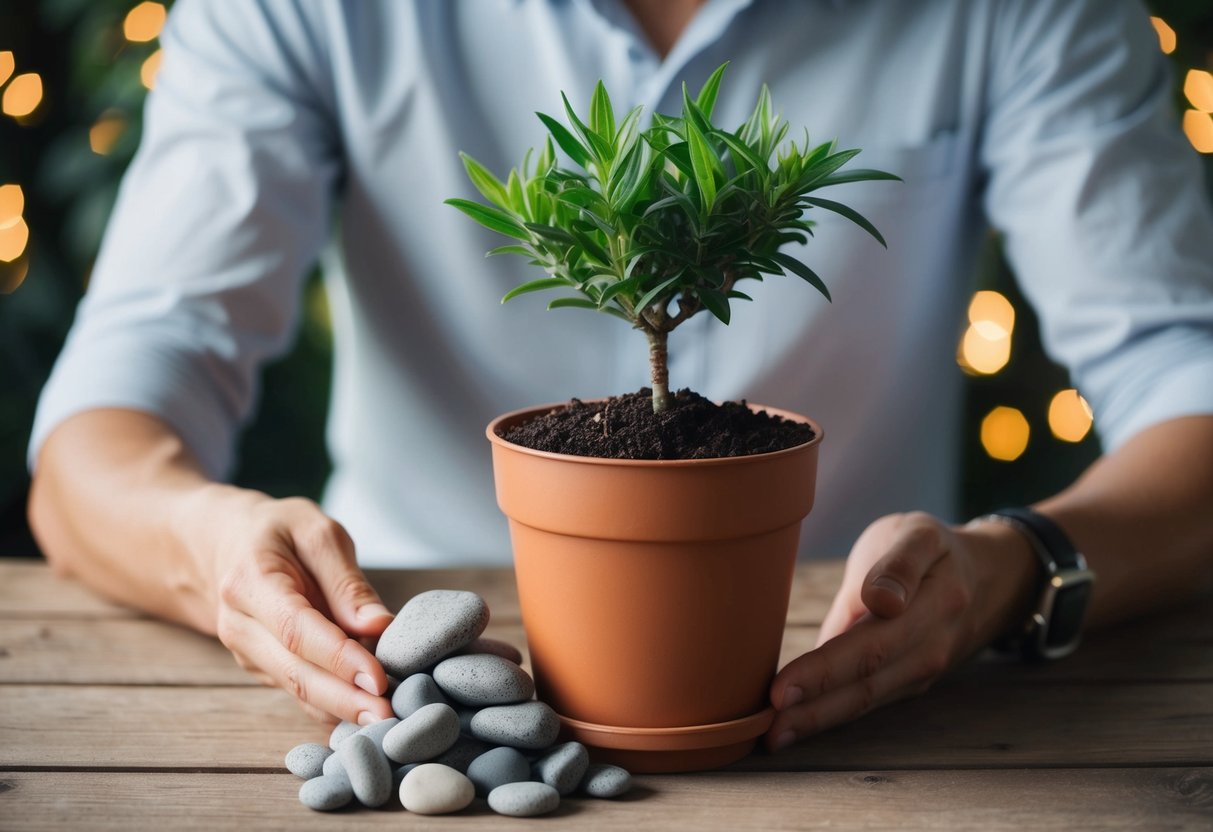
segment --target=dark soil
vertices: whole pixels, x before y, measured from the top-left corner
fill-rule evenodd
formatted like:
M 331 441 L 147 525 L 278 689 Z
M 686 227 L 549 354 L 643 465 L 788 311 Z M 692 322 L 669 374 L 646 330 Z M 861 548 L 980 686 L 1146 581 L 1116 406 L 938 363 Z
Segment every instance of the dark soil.
M 594 404 L 573 399 L 570 404 L 524 423 L 503 434 L 507 441 L 537 450 L 573 455 L 620 459 L 701 459 L 750 455 L 781 450 L 812 440 L 815 432 L 804 424 L 748 409 L 744 401 L 717 404 L 687 389 L 675 392 L 670 409 L 660 415 L 652 412 L 651 390 L 644 389 Z

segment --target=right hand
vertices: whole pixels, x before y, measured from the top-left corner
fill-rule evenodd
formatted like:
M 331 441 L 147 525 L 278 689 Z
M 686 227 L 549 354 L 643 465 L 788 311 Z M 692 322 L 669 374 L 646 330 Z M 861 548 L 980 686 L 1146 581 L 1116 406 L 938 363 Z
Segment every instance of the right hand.
M 278 499 L 247 490 L 216 486 L 206 489 L 193 505 L 194 545 L 205 570 L 211 568 L 209 590 L 217 610 L 216 631 L 221 642 L 233 653 L 238 664 L 266 684 L 281 687 L 296 697 L 303 709 L 318 721 L 332 723 L 338 718 L 365 725 L 391 716 L 385 670 L 359 640 L 379 637 L 393 618 L 356 564 L 352 539 L 340 524 L 325 515 L 314 502 L 302 498 Z

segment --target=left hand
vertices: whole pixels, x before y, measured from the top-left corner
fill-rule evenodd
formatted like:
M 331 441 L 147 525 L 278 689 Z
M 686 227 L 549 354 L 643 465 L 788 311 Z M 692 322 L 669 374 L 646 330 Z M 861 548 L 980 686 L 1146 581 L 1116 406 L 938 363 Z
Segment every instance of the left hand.
M 774 752 L 798 740 L 861 716 L 882 705 L 926 691 L 941 675 L 1006 631 L 1025 613 L 1036 581 L 1037 559 L 1019 533 L 995 523 L 976 523 L 956 528 L 922 512 L 884 516 L 869 526 L 857 540 L 848 558 L 843 583 L 822 625 L 816 648 L 784 666 L 771 686 L 771 702 L 779 712 L 765 739 Z

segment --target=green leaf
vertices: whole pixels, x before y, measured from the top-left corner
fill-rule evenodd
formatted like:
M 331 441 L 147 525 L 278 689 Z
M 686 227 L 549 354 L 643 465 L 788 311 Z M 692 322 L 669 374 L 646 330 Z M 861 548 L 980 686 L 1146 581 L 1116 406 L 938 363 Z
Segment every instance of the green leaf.
M 638 314 L 650 306 L 666 291 L 678 283 L 680 279 L 680 274 L 664 281 L 643 295 L 636 303 L 635 308 Z
M 505 245 L 491 249 L 486 253 L 486 257 L 495 256 L 508 253 L 514 254 L 518 254 L 526 256 L 533 256 L 534 252 L 530 249 L 524 246 L 516 245 Z
M 729 324 L 731 312 L 727 297 L 721 292 L 715 289 L 704 287 L 697 292 L 697 296 L 704 307 L 725 325 Z
M 459 155 L 463 162 L 467 173 L 473 184 L 484 197 L 498 206 L 507 210 L 511 207 L 505 186 L 486 168 L 472 157 L 461 151 Z
M 589 125 L 592 130 L 608 141 L 613 141 L 615 132 L 615 123 L 613 111 L 609 96 L 601 80 L 599 80 L 594 89 L 591 100 Z
M 569 246 L 575 246 L 577 241 L 568 230 L 556 226 L 533 223 L 525 223 L 526 229 L 547 240 Z
M 585 255 L 601 266 L 608 268 L 612 267 L 611 257 L 601 246 L 587 234 L 575 228 L 571 228 L 570 232 L 579 245 L 581 246 Z
M 710 119 L 713 113 L 718 94 L 721 79 L 729 63 L 726 61 L 715 70 L 702 87 L 696 98 L 696 104 L 705 117 Z
M 714 135 L 723 142 L 734 156 L 739 172 L 743 170 L 739 162 L 744 162 L 747 168 L 758 172 L 765 177 L 769 172 L 769 167 L 767 161 L 761 158 L 744 142 L 735 136 L 723 131 L 716 131 Z
M 729 292 L 727 297 L 730 299 L 736 299 L 748 301 L 752 301 L 754 299 L 746 294 L 735 289 Z
M 638 287 L 640 282 L 639 277 L 623 280 L 619 280 L 607 287 L 603 292 L 599 300 L 599 307 L 604 306 L 618 295 L 633 293 Z
M 562 150 L 578 165 L 585 168 L 590 158 L 590 151 L 576 139 L 568 129 L 551 117 L 542 113 L 536 113 Z M 541 156 L 540 162 L 542 168 L 543 157 Z
M 515 287 L 505 294 L 501 300 L 502 304 L 520 295 L 540 291 L 556 288 L 567 288 L 569 285 L 567 281 L 557 278 L 545 278 L 527 282 Z
M 887 244 L 884 238 L 871 222 L 850 207 L 834 201 L 813 197 L 805 197 L 804 201 L 815 206 L 834 212 L 848 219 L 865 230 L 887 249 Z
M 839 152 L 826 157 L 810 168 L 806 169 L 796 187 L 798 191 L 802 191 L 808 186 L 832 174 L 860 152 L 857 148 Z
M 504 212 L 497 209 L 464 199 L 452 198 L 444 202 L 457 208 L 482 225 L 494 231 L 517 239 L 529 241 L 531 238 L 524 227 L 513 218 Z
M 599 307 L 595 302 L 585 298 L 567 297 L 555 299 L 548 304 L 547 309 L 550 310 L 560 308 L 574 308 L 587 309 L 593 311 L 599 311 Z
M 841 184 L 864 181 L 876 181 L 880 180 L 903 181 L 900 177 L 894 174 L 874 169 L 853 169 L 842 173 L 836 174 L 814 183 L 814 189 Z
M 780 252 L 775 252 L 770 255 L 772 259 L 816 288 L 829 301 L 833 301 L 826 285 L 814 271 L 802 262 L 790 256 Z
M 562 91 L 561 95 L 568 118 L 574 128 L 590 147 L 595 157 L 601 162 L 608 162 L 613 158 L 614 148 L 610 143 L 587 125 L 579 118 L 571 106 L 566 95 Z
M 701 197 L 701 210 L 704 215 L 711 211 L 716 199 L 716 185 L 714 175 L 714 155 L 705 137 L 693 122 L 687 122 L 688 147 L 695 181 L 699 189 Z

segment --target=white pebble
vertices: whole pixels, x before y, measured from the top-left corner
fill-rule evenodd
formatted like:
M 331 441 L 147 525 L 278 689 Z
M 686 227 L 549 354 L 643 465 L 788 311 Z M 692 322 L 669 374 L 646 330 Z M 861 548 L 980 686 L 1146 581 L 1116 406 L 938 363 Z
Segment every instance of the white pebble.
M 430 815 L 457 812 L 467 807 L 475 797 L 475 790 L 471 781 L 463 774 L 449 767 L 428 762 L 418 766 L 407 773 L 400 784 L 400 798 L 404 808 L 411 812 Z
M 325 775 L 320 777 L 309 779 L 302 784 L 299 791 L 299 800 L 308 808 L 318 811 L 331 811 L 345 806 L 353 799 L 354 795 L 350 781 L 342 775 Z
M 631 776 L 627 770 L 617 766 L 606 764 L 593 764 L 589 766 L 581 785 L 581 789 L 589 796 L 600 798 L 614 798 L 622 795 L 630 789 L 632 783 Z
M 324 761 L 334 753 L 331 749 L 317 743 L 311 742 L 298 745 L 290 750 L 285 757 L 285 765 L 292 774 L 305 779 L 311 779 L 322 775 Z
M 464 705 L 479 707 L 521 702 L 531 699 L 535 691 L 534 681 L 521 667 L 505 658 L 487 654 L 452 656 L 435 666 L 433 677 L 438 686 L 447 696 Z
M 355 734 L 341 743 L 338 753 L 356 798 L 364 805 L 370 807 L 379 807 L 391 798 L 392 773 L 390 765 L 382 751 L 372 738 L 362 734 Z
M 459 720 L 454 710 L 447 704 L 435 703 L 421 708 L 389 730 L 383 740 L 383 751 L 390 758 L 399 763 L 408 763 L 429 760 L 450 749 L 460 736 Z
M 545 749 L 556 740 L 560 729 L 559 718 L 549 706 L 542 702 L 532 701 L 518 704 L 488 707 L 478 711 L 471 721 L 472 735 L 489 743 L 533 750 Z
M 449 704 L 432 677 L 424 673 L 418 673 L 410 676 L 399 684 L 391 698 L 391 704 L 393 711 L 399 719 L 404 720 L 425 705 L 439 703 Z
M 582 781 L 589 765 L 589 757 L 587 749 L 581 743 L 573 741 L 564 743 L 555 747 L 534 763 L 534 773 L 537 779 L 555 788 L 562 797 L 574 791 Z
M 433 590 L 416 595 L 410 599 L 380 637 L 376 649 L 376 656 L 387 672 L 401 678 L 426 669 L 448 655 L 466 646 L 482 633 L 489 621 L 489 610 L 482 598 L 472 592 L 453 590 Z
M 497 787 L 509 783 L 531 780 L 531 767 L 526 757 L 520 752 L 512 748 L 503 746 L 489 750 L 472 761 L 467 770 L 467 776 L 473 783 L 479 796 L 486 796 Z
M 499 814 L 516 817 L 530 817 L 549 813 L 559 807 L 560 797 L 556 789 L 544 783 L 532 782 L 516 782 L 502 785 L 490 792 L 487 799 L 490 808 Z
M 322 774 L 326 776 L 333 775 L 338 775 L 345 776 L 345 770 L 340 757 L 337 753 L 333 753 L 323 761 Z

